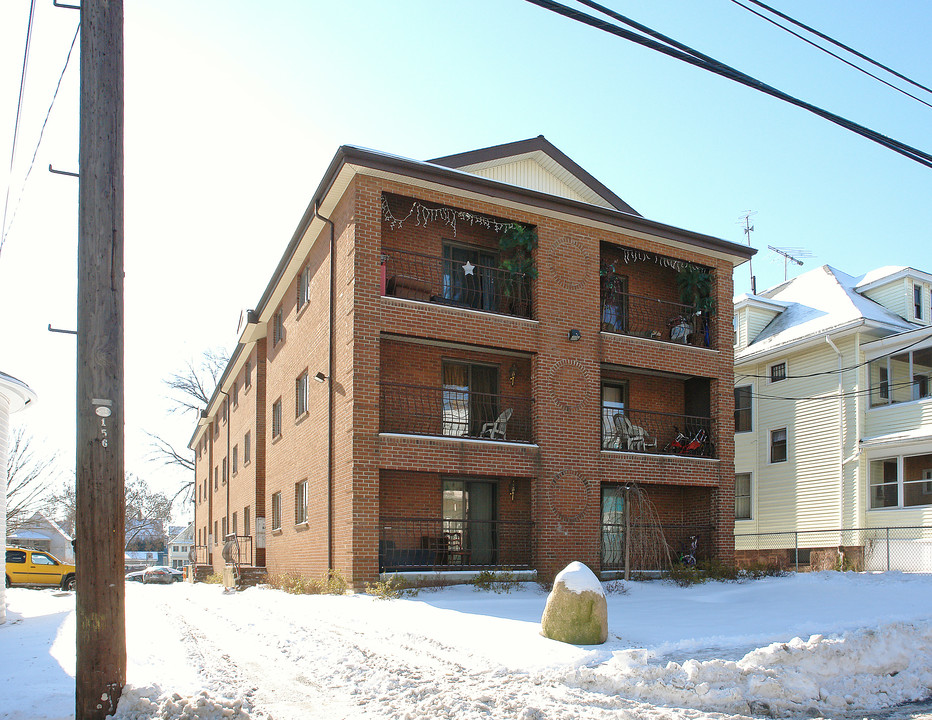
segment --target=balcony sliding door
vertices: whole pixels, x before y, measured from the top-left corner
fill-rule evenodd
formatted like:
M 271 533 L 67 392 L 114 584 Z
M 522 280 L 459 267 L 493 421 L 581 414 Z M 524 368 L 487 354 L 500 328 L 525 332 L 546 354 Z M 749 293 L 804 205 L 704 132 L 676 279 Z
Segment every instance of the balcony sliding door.
M 450 243 L 444 243 L 443 250 L 444 257 L 443 266 L 443 298 L 450 303 L 487 311 L 497 311 L 496 294 L 494 271 L 498 264 L 498 257 L 495 253 L 472 247 Z
M 443 435 L 452 436 L 478 437 L 483 424 L 494 421 L 499 412 L 498 391 L 498 368 L 493 366 L 445 361 L 443 365 L 442 423 Z

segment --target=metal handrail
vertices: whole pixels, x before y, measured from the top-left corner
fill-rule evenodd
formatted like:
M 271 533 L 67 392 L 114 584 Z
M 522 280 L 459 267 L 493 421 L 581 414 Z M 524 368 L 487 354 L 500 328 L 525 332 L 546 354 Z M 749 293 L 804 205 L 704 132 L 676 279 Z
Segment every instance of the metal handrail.
M 458 388 L 425 386 L 382 382 L 380 386 L 380 428 L 382 432 L 467 438 L 511 442 L 532 442 L 531 398 L 511 395 L 475 392 Z M 510 409 L 510 416 L 504 419 Z
M 602 300 L 601 330 L 610 332 L 702 347 L 714 347 L 714 317 L 708 313 L 698 312 L 690 305 L 622 292 L 606 293 Z
M 623 410 L 607 407 L 602 407 L 602 449 L 632 452 L 712 458 L 716 458 L 716 422 L 714 418 L 674 413 L 665 413 L 627 408 Z M 632 427 L 633 434 L 617 427 L 615 415 L 622 415 Z
M 384 270 L 382 294 L 397 297 L 528 318 L 532 317 L 530 276 L 483 264 L 465 264 L 435 256 L 403 250 L 383 248 L 381 257 Z

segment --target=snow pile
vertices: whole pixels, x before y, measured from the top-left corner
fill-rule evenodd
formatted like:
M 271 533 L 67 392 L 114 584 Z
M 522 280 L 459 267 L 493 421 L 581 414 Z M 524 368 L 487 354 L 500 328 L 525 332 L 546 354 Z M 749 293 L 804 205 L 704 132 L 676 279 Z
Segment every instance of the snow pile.
M 829 715 L 852 711 L 870 711 L 928 698 L 932 689 L 932 622 L 898 623 L 829 636 L 813 635 L 807 641 L 797 638 L 751 651 L 738 661 L 716 660 L 657 663 L 655 652 L 642 649 L 615 651 L 613 659 L 598 667 L 578 669 L 564 675 L 564 682 L 598 692 L 616 694 L 653 703 L 696 708 L 707 711 L 764 714 L 782 716 L 801 713 Z
M 262 716 L 255 715 L 248 700 L 239 699 L 213 698 L 206 689 L 193 696 L 183 697 L 177 693 L 168 695 L 156 686 L 138 687 L 127 685 L 121 695 L 115 720 L 248 720 Z
M 599 580 L 593 572 L 585 565 L 578 561 L 573 561 L 566 566 L 561 572 L 557 574 L 554 580 L 554 585 L 562 582 L 568 591 L 578 594 L 588 591 L 593 592 L 599 595 L 604 595 L 603 588 Z

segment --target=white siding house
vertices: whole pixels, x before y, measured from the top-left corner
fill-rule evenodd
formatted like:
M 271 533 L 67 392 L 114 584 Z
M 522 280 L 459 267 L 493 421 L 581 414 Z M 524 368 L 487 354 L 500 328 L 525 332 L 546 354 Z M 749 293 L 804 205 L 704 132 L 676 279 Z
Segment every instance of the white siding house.
M 817 556 L 854 565 L 869 565 L 899 541 L 930 545 L 907 548 L 909 557 L 932 556 L 932 531 L 917 531 L 871 532 L 872 528 L 932 526 L 932 276 L 910 268 L 889 266 L 856 278 L 825 265 L 755 296 L 743 295 L 735 299 L 736 550 L 742 559 L 783 559 L 804 564 Z

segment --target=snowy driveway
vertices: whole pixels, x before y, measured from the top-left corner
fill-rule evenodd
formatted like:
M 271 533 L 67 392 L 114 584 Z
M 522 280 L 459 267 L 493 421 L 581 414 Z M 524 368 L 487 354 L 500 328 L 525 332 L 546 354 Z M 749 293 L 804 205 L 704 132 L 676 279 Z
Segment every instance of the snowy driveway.
M 629 584 L 628 593 L 609 596 L 610 642 L 595 648 L 579 648 L 541 638 L 538 623 L 546 597 L 533 584 L 510 594 L 478 593 L 468 586 L 424 593 L 413 599 L 385 602 L 366 597 L 291 596 L 264 588 L 228 595 L 211 585 L 127 586 L 128 684 L 117 717 L 213 720 L 223 718 L 362 718 L 675 719 L 780 715 L 844 717 L 927 717 L 928 706 L 885 707 L 932 696 L 932 577 L 825 573 L 740 584 L 713 584 L 685 589 L 662 583 Z M 74 664 L 73 596 L 13 589 L 8 596 L 12 622 L 0 627 L 0 720 L 71 718 Z M 39 688 L 35 667 L 40 667 L 54 688 Z

